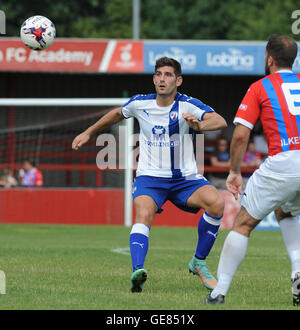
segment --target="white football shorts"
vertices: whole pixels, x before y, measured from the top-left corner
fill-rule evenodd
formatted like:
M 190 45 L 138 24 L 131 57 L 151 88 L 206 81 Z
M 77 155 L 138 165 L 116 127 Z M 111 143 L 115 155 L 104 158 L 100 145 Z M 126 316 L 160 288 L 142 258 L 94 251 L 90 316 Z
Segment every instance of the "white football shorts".
M 271 171 L 270 163 L 270 159 L 261 165 L 259 169 L 255 171 L 248 181 L 244 192 L 241 199 L 241 204 L 253 218 L 260 220 L 264 219 L 269 214 L 280 206 L 285 213 L 291 213 L 293 216 L 300 215 L 300 173 L 294 171 L 288 172 Z M 278 162 L 276 165 L 277 169 Z

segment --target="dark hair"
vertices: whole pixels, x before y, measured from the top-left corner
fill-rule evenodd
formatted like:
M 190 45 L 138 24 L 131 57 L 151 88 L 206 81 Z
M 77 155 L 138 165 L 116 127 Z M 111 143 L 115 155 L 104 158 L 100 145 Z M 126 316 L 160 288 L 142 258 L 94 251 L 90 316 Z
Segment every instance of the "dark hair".
M 25 159 L 23 162 L 23 163 L 27 162 L 34 167 L 36 167 L 36 162 L 32 159 Z
M 155 67 L 155 72 L 156 72 L 158 68 L 165 66 L 169 66 L 174 68 L 174 72 L 176 76 L 181 76 L 182 74 L 181 68 L 181 64 L 176 60 L 172 58 L 166 57 L 162 57 L 158 59 L 157 59 Z
M 228 139 L 224 136 L 222 135 L 218 137 L 218 142 L 219 142 L 223 140 L 224 140 L 228 143 L 229 143 Z
M 277 67 L 285 67 L 292 68 L 295 59 L 297 55 L 298 46 L 294 39 L 283 35 L 272 34 L 268 39 L 268 42 L 266 48 L 268 56 L 272 56 L 274 60 Z

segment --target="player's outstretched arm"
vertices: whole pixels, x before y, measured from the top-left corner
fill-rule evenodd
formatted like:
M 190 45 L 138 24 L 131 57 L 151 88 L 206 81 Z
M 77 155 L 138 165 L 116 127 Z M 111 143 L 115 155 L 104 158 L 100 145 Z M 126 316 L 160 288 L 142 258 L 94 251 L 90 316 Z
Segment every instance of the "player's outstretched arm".
M 215 112 L 209 112 L 205 114 L 201 122 L 193 115 L 189 113 L 183 113 L 183 118 L 187 121 L 188 125 L 196 131 L 202 131 L 217 130 L 222 129 L 227 127 L 227 124 L 224 118 Z
M 251 131 L 248 127 L 247 127 L 238 123 L 234 131 L 233 136 L 230 147 L 230 172 L 227 179 L 226 184 L 227 188 L 233 195 L 237 200 L 238 194 L 242 194 L 242 188 L 243 182 L 240 170 L 243 158 L 246 151 Z
M 111 126 L 115 124 L 124 119 L 124 118 L 121 111 L 122 108 L 117 108 L 112 110 L 99 119 L 97 122 L 88 128 L 83 132 L 77 136 L 75 138 L 72 143 L 72 149 L 77 150 L 83 145 L 88 142 L 91 136 L 97 132 L 103 129 Z

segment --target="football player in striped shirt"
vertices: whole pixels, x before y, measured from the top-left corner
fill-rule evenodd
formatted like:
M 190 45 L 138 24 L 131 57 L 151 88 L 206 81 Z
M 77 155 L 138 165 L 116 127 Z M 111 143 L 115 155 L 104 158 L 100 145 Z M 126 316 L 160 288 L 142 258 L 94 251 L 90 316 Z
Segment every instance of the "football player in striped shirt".
M 257 224 L 274 210 L 280 226 L 285 244 L 291 263 L 291 274 L 294 305 L 300 305 L 300 222 L 297 217 L 300 213 L 300 75 L 293 73 L 292 68 L 298 49 L 297 43 L 290 37 L 278 35 L 271 35 L 266 46 L 265 55 L 265 66 L 266 76 L 251 85 L 240 105 L 234 120 L 236 126 L 231 144 L 231 162 L 230 171 L 227 181 L 227 189 L 237 198 L 242 192 L 242 179 L 240 171 L 241 162 L 245 153 L 251 131 L 256 121 L 260 118 L 268 145 L 269 153 L 267 158 L 253 174 L 248 181 L 244 192 L 241 198 L 241 209 L 235 220 L 232 229 L 225 240 L 218 267 L 218 285 L 203 302 L 214 304 L 224 303 L 224 299 L 237 268 L 245 256 L 250 234 Z
M 133 184 L 133 197 L 136 215 L 129 239 L 132 263 L 131 292 L 141 292 L 147 277 L 147 272 L 144 265 L 148 249 L 150 231 L 155 214 L 162 212 L 162 206 L 168 200 L 184 211 L 196 213 L 201 209 L 205 210 L 198 223 L 198 242 L 195 253 L 188 266 L 190 272 L 199 276 L 204 286 L 212 290 L 215 286 L 216 281 L 210 272 L 206 263 L 206 259 L 215 241 L 222 218 L 224 207 L 223 197 L 209 181 L 199 173 L 194 155 L 193 136 L 193 131 L 218 130 L 227 126 L 226 121 L 210 107 L 199 100 L 182 94 L 176 90 L 183 82 L 180 63 L 173 59 L 164 57 L 157 60 L 153 80 L 156 93 L 144 95 L 134 95 L 123 107 L 112 110 L 84 132 L 75 138 L 73 142 L 73 149 L 77 149 L 89 140 L 90 136 L 102 129 L 120 121 L 125 118 L 134 117 L 138 120 L 140 128 L 139 141 L 140 151 L 136 178 Z

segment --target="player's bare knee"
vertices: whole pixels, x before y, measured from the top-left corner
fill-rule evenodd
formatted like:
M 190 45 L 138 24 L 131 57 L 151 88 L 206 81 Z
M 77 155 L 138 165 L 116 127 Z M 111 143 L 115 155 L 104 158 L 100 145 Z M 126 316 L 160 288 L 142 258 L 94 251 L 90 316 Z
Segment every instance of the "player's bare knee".
M 225 206 L 224 198 L 219 194 L 216 199 L 215 202 L 208 207 L 207 207 L 206 211 L 211 215 L 215 217 L 222 217 L 222 216 L 224 212 L 224 204 Z
M 232 229 L 232 230 L 237 232 L 244 236 L 249 237 L 253 229 L 254 228 L 250 227 L 247 223 L 240 223 L 238 224 L 233 226 Z
M 253 225 L 252 221 L 248 221 L 250 220 L 246 217 L 242 216 L 239 214 L 234 223 L 232 229 L 233 230 L 247 237 L 249 237 L 251 233 L 255 226 Z
M 146 208 L 142 208 L 137 211 L 136 218 L 135 222 L 138 223 L 142 223 L 148 226 L 151 226 L 154 215 L 152 211 Z
M 233 230 L 245 236 L 249 237 L 253 229 L 257 226 L 260 221 L 252 217 L 247 211 L 244 207 L 242 207 L 233 225 L 232 230 Z

